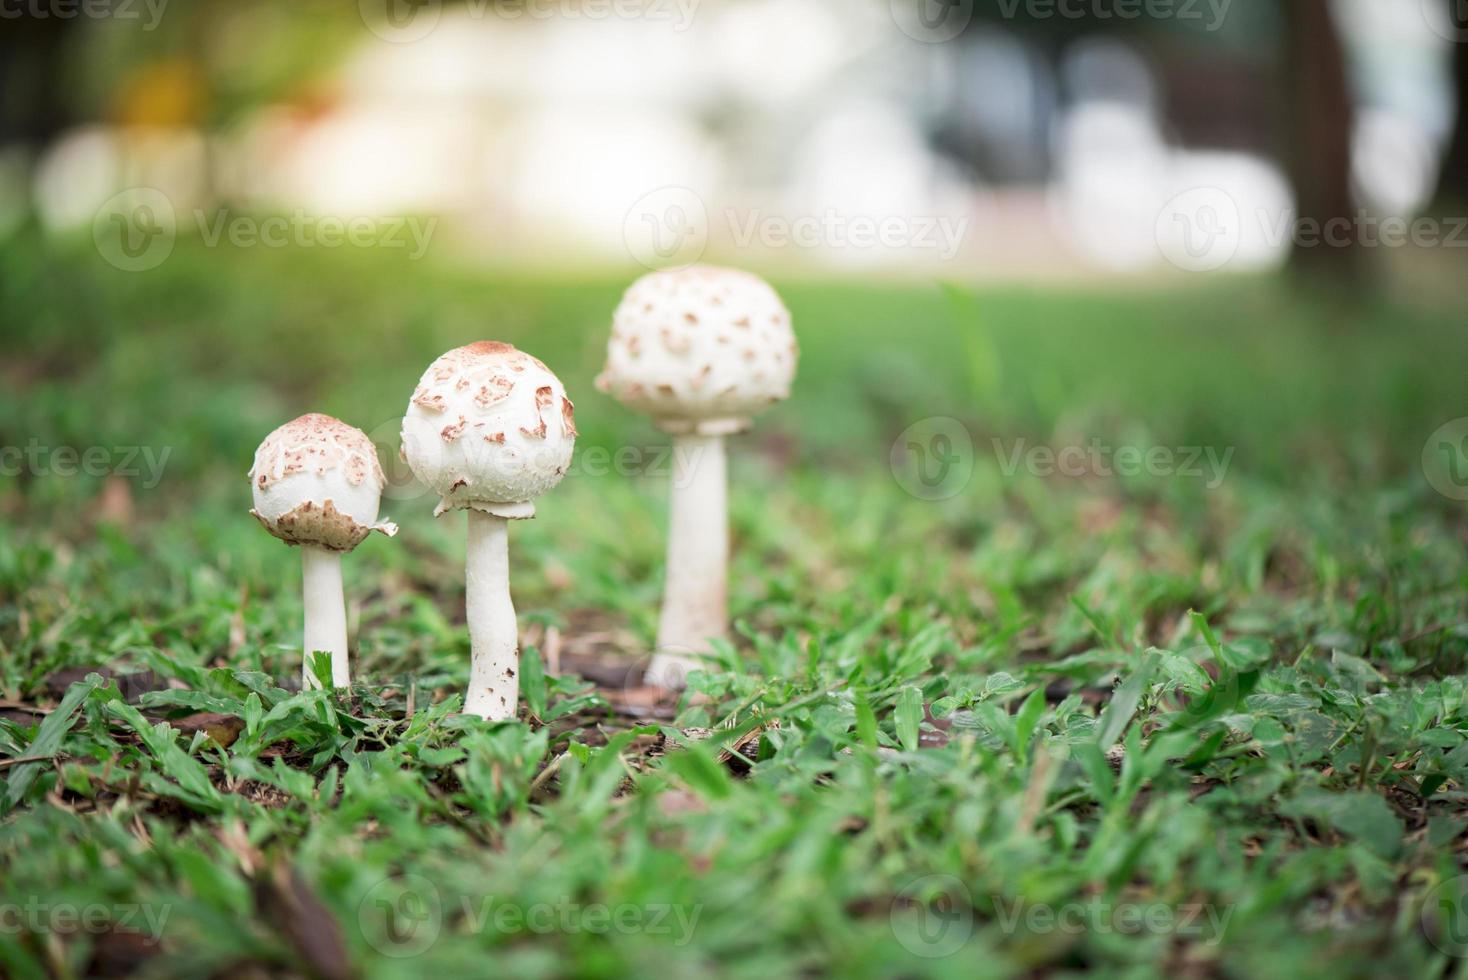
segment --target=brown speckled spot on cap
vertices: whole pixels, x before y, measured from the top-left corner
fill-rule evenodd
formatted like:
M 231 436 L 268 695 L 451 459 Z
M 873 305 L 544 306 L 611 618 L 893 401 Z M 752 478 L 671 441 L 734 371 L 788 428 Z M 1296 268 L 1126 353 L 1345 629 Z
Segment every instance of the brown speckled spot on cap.
M 474 397 L 474 402 L 482 408 L 487 408 L 505 399 L 510 394 L 514 387 L 514 383 L 510 378 L 503 376 L 496 376 L 491 378 L 479 388 Z
M 412 398 L 412 402 L 429 411 L 442 412 L 447 406 L 443 395 L 420 387 L 415 392 Z
M 352 517 L 337 510 L 333 501 L 327 500 L 318 508 L 308 501 L 279 517 L 273 524 L 253 510 L 251 512 L 269 532 L 291 545 L 312 545 L 339 552 L 350 551 L 369 535 L 373 528 L 358 523 Z
M 369 470 L 366 458 L 354 454 L 346 463 L 345 472 L 349 484 L 353 486 L 360 486 L 368 476 Z
M 545 414 L 553 402 L 553 388 L 549 386 L 541 386 L 536 388 L 535 397 L 535 406 L 537 421 L 537 425 L 532 428 L 520 427 L 519 431 L 527 437 L 536 438 L 546 438 L 548 429 Z
M 446 442 L 452 442 L 456 440 L 461 436 L 467 425 L 467 419 L 461 415 L 456 423 L 452 423 L 444 427 L 441 431 L 441 437 Z
M 515 352 L 516 348 L 512 345 L 504 342 L 484 340 L 465 345 L 460 350 L 474 356 L 481 356 L 500 355 Z
M 565 434 L 571 437 L 575 437 L 579 434 L 574 422 L 574 405 L 568 398 L 562 397 L 561 402 L 561 410 L 563 429 Z

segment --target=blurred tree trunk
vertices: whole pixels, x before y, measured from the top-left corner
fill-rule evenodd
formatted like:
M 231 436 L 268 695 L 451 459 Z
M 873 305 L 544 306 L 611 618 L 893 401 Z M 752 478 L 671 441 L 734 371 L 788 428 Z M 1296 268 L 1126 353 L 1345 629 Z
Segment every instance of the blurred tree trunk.
M 1461 208 L 1468 204 L 1468 42 L 1454 44 L 1454 86 L 1457 98 L 1456 123 L 1454 132 L 1443 162 L 1437 195 L 1440 208 Z M 1456 6 L 1459 0 L 1443 0 L 1443 2 Z
M 1298 205 L 1301 237 L 1312 243 L 1309 247 L 1296 246 L 1292 260 L 1295 269 L 1338 282 L 1357 282 L 1362 264 L 1351 182 L 1352 101 L 1347 79 L 1344 49 L 1330 10 L 1329 0 L 1288 0 L 1284 4 L 1286 28 L 1285 50 L 1289 97 L 1291 145 L 1288 156 Z
M 16 19 L 5 19 L 0 30 L 0 145 L 20 146 L 32 153 L 38 152 L 67 122 L 64 104 L 65 82 L 62 65 L 64 52 L 63 43 L 77 19 L 54 16 L 24 15 Z

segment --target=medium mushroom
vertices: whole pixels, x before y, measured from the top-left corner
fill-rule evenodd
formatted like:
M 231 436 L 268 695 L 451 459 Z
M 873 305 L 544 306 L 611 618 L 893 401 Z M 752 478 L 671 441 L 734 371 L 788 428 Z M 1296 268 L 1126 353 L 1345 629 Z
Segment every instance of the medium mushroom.
M 789 313 L 774 290 L 759 277 L 737 270 L 697 265 L 683 269 L 654 272 L 637 280 L 628 290 L 614 314 L 606 365 L 596 385 L 634 410 L 650 415 L 656 424 L 674 437 L 674 462 L 665 590 L 655 651 L 647 676 L 648 684 L 681 689 L 688 671 L 702 665 L 692 654 L 710 651 L 710 640 L 727 634 L 726 570 L 728 551 L 724 436 L 747 428 L 753 415 L 788 396 L 799 356 Z
M 466 610 L 471 646 L 471 672 L 464 712 L 495 720 L 514 718 L 518 699 L 518 634 L 509 588 L 507 521 L 534 517 L 534 499 L 560 483 L 570 465 L 576 433 L 572 406 L 560 381 L 542 362 L 506 343 L 483 341 L 447 352 L 428 367 L 410 401 L 402 430 L 402 455 L 418 479 L 441 496 L 434 516 L 456 509 L 467 509 Z
M 373 444 L 362 431 L 328 415 L 312 413 L 302 416 L 274 430 L 257 449 L 249 475 L 254 506 L 251 512 L 274 537 L 303 549 L 304 645 L 303 684 L 309 688 L 322 686 L 311 668 L 311 654 L 323 650 L 331 655 L 333 686 L 344 687 L 350 684 L 346 623 L 341 570 L 341 555 L 352 550 L 375 530 L 391 536 L 398 530 L 392 522 L 378 521 L 379 499 L 386 481 Z

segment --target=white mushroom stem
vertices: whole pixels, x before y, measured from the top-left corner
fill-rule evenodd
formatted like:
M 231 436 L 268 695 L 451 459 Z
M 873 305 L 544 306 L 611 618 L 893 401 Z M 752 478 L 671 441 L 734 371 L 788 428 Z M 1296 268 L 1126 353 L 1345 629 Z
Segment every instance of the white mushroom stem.
M 312 545 L 302 545 L 303 573 L 304 629 L 303 686 L 308 689 L 322 687 L 311 668 L 312 657 L 316 651 L 326 651 L 331 655 L 332 682 L 335 687 L 347 687 L 350 683 L 347 640 L 347 633 L 340 553 Z
M 518 640 L 516 619 L 509 588 L 508 520 L 471 508 L 468 512 L 468 537 L 466 571 L 466 611 L 471 647 L 471 671 L 464 712 L 492 720 L 513 719 L 516 715 L 518 696 Z
M 656 651 L 645 678 L 648 684 L 682 689 L 688 672 L 708 665 L 691 654 L 711 651 L 710 639 L 723 637 L 728 629 L 726 592 L 728 549 L 726 460 L 723 435 L 678 434 L 674 439 L 674 463 L 665 586 Z

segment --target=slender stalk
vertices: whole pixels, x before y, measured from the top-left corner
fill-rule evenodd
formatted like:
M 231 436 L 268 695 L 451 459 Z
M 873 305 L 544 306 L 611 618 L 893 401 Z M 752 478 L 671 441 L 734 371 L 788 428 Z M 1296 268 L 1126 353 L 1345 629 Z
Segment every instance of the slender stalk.
M 327 651 L 331 656 L 333 686 L 346 688 L 350 683 L 346 621 L 341 568 L 341 553 L 310 545 L 302 545 L 303 569 L 304 631 L 303 686 L 308 689 L 322 686 L 310 668 L 312 655 L 318 651 Z
M 688 672 L 706 665 L 693 654 L 711 650 L 710 639 L 723 637 L 727 630 L 727 579 L 728 543 L 726 492 L 727 481 L 724 439 L 721 435 L 680 434 L 674 437 L 674 464 L 665 587 L 656 650 L 646 678 L 649 684 L 680 689 Z
M 466 567 L 466 610 L 471 646 L 471 673 L 464 711 L 494 721 L 516 717 L 518 701 L 518 640 L 516 619 L 509 588 L 508 523 L 505 519 L 472 508 L 468 512 L 468 541 Z

